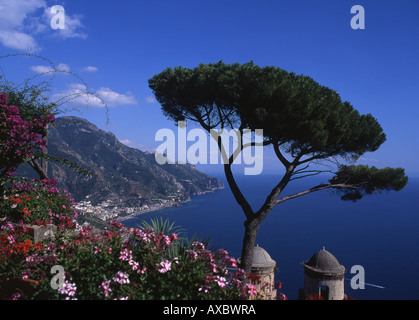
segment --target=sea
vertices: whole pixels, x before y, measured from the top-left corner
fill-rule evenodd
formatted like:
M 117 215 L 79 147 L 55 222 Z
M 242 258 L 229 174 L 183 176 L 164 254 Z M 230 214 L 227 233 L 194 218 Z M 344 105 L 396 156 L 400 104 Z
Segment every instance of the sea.
M 302 263 L 308 261 L 312 255 L 323 248 L 332 253 L 346 269 L 345 280 L 345 294 L 357 300 L 419 300 L 419 177 L 409 177 L 409 184 L 399 192 L 385 192 L 367 196 L 356 202 L 341 200 L 339 195 L 329 190 L 318 191 L 277 205 L 262 223 L 257 236 L 256 244 L 265 249 L 276 263 L 278 269 L 274 279 L 282 282 L 282 291 L 290 301 L 298 299 L 298 290 L 304 286 L 304 271 Z M 164 209 L 140 215 L 122 222 L 129 227 L 138 227 L 143 219 L 149 222 L 151 218 L 161 217 L 186 230 L 189 237 L 195 235 L 199 238 L 211 238 L 211 246 L 225 249 L 235 258 L 240 257 L 244 230 L 244 214 L 234 198 L 223 175 L 214 175 L 226 185 L 225 189 L 198 196 L 193 196 L 191 201 L 180 207 Z M 260 207 L 273 187 L 278 183 L 280 176 L 267 174 L 255 176 L 237 176 L 236 180 L 244 195 L 255 211 Z M 325 182 L 327 178 L 312 177 L 292 181 L 284 191 L 284 195 L 295 193 Z

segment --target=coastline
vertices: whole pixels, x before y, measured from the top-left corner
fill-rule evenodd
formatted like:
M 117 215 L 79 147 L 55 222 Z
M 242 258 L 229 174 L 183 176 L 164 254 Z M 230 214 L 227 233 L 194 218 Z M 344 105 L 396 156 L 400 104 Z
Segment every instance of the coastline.
M 185 203 L 192 201 L 190 200 L 186 200 L 188 201 L 176 202 L 175 204 L 169 205 L 157 205 L 150 208 L 144 209 L 140 211 L 137 211 L 133 213 L 120 217 L 119 217 L 115 220 L 119 221 L 122 221 L 135 218 L 146 213 L 152 212 L 165 209 L 167 208 L 180 207 Z
M 189 198 L 188 200 L 172 203 L 169 205 L 162 203 L 146 209 L 125 215 L 116 219 L 118 221 L 123 221 L 136 218 L 137 217 L 146 213 L 152 212 L 160 210 L 169 208 L 180 207 L 187 203 L 192 201 L 193 200 Z M 192 195 L 195 196 L 199 196 L 214 192 L 215 191 L 225 189 L 225 185 L 221 187 L 210 190 L 207 190 L 202 192 L 198 194 Z

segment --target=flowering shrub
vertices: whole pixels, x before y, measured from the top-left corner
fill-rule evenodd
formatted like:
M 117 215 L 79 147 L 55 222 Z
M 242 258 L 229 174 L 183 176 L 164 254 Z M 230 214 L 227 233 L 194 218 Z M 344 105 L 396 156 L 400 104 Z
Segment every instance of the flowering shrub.
M 34 119 L 30 121 L 24 121 L 19 114 L 19 109 L 15 106 L 8 106 L 6 94 L 0 93 L 0 177 L 4 179 L 12 175 L 19 164 L 30 159 L 35 152 L 45 148 L 45 142 L 38 132 L 42 129 L 55 121 L 54 115 L 42 115 L 40 119 Z
M 0 216 L 6 217 L 8 221 L 15 223 L 21 223 L 35 225 L 55 224 L 60 228 L 70 223 L 72 219 L 77 217 L 77 213 L 73 208 L 74 204 L 69 194 L 56 188 L 56 179 L 45 179 L 40 181 L 33 180 L 28 182 L 14 183 L 11 188 L 4 190 L 3 198 L 0 201 Z
M 228 252 L 222 249 L 215 251 L 208 250 L 203 243 L 196 241 L 190 243 L 179 240 L 177 233 L 167 234 L 147 228 L 140 229 L 134 228 L 128 229 L 116 221 L 112 221 L 109 230 L 95 232 L 91 226 L 77 227 L 77 232 L 70 235 L 59 232 L 55 239 L 34 244 L 27 240 L 20 242 L 19 246 L 9 240 L 10 233 L 1 236 L 2 262 L 0 268 L 0 277 L 15 277 L 39 281 L 31 298 L 26 296 L 21 292 L 13 292 L 10 297 L 42 299 L 210 299 L 245 299 L 258 294 L 254 285 L 249 282 L 246 273 L 237 267 L 235 259 L 229 256 Z M 50 268 L 59 264 L 65 271 L 62 278 L 62 282 L 58 289 L 53 289 L 54 275 Z M 13 268 L 11 268 L 10 260 L 14 260 Z M 3 230 L 14 228 L 10 225 Z
M 20 117 L 18 108 L 7 105 L 7 96 L 0 93 L 0 188 L 3 192 L 0 202 L 0 299 L 187 299 L 237 299 L 258 298 L 258 292 L 250 277 L 242 270 L 237 267 L 236 261 L 224 250 L 210 251 L 203 242 L 195 241 L 186 241 L 173 232 L 165 232 L 164 228 L 141 227 L 128 229 L 116 221 L 112 221 L 108 230 L 96 231 L 90 226 L 81 226 L 76 223 L 77 214 L 69 194 L 56 188 L 56 180 L 26 181 L 18 183 L 10 178 L 19 164 L 32 158 L 37 151 L 45 148 L 45 143 L 37 132 L 55 120 L 53 114 L 26 122 Z M 41 225 L 55 224 L 59 231 L 51 238 L 35 243 L 29 225 Z M 29 281 L 35 285 L 30 292 L 18 286 L 7 287 L 11 279 L 17 281 Z M 58 268 L 65 271 L 57 274 L 52 271 Z
M 43 254 L 45 247 L 45 243 L 35 243 L 33 235 L 34 230 L 29 225 L 45 225 L 51 223 L 57 226 L 60 234 L 66 234 L 76 227 L 75 218 L 78 216 L 72 207 L 72 202 L 67 193 L 61 192 L 55 188 L 55 181 L 51 180 L 45 180 L 40 182 L 32 181 L 29 183 L 15 184 L 12 188 L 5 190 L 0 202 L 0 283 L 2 278 L 19 278 L 23 279 L 27 278 L 27 271 L 21 269 L 26 263 L 43 262 L 47 261 L 52 262 L 56 261 L 53 256 Z M 21 275 L 15 274 L 16 270 L 22 270 Z

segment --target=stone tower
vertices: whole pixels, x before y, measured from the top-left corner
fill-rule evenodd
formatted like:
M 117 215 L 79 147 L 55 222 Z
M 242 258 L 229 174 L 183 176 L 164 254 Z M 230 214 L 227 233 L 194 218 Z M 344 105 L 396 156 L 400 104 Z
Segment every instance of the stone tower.
M 346 271 L 345 267 L 339 263 L 335 257 L 323 247 L 323 249 L 316 252 L 309 261 L 303 263 L 305 276 L 304 277 L 304 289 L 300 291 L 300 299 L 309 299 L 313 297 L 315 298 L 320 296 L 326 300 L 343 300 L 345 296 L 344 291 L 344 275 Z
M 269 300 L 276 299 L 277 292 L 274 286 L 275 279 L 274 278 L 274 271 L 276 263 L 270 256 L 267 251 L 257 245 L 253 250 L 253 254 L 252 263 L 251 273 L 256 276 L 260 277 L 260 283 L 255 283 L 257 291 L 261 294 L 263 298 Z M 240 264 L 240 257 L 238 260 Z

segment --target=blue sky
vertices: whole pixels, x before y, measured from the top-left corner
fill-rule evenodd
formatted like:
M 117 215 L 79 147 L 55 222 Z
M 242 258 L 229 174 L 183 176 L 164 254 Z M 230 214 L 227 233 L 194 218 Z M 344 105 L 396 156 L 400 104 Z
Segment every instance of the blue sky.
M 82 113 L 71 113 L 85 118 L 107 131 L 112 131 L 121 141 L 146 150 L 154 150 L 161 142 L 155 142 L 155 133 L 162 128 L 176 129 L 173 123 L 164 117 L 148 86 L 148 79 L 168 67 L 194 67 L 201 63 L 212 63 L 222 60 L 227 63 L 252 61 L 259 66 L 276 66 L 295 73 L 308 75 L 318 82 L 335 90 L 362 113 L 370 113 L 379 120 L 387 136 L 387 140 L 377 152 L 365 154 L 359 162 L 380 167 L 404 167 L 408 173 L 419 172 L 419 60 L 419 2 L 415 0 L 293 0 L 250 0 L 208 1 L 196 0 L 122 1 L 0 0 L 0 55 L 19 53 L 34 53 L 49 59 L 60 68 L 78 75 L 88 87 L 108 103 L 110 124 L 106 124 L 106 109 L 92 96 L 88 108 L 78 100 L 73 101 L 73 105 L 79 108 Z M 18 82 L 47 70 L 48 63 L 38 58 L 18 56 L 0 59 L 0 71 L 7 79 Z M 83 89 L 83 82 L 71 75 L 62 73 L 54 78 L 52 95 L 56 97 Z M 353 5 L 362 5 L 365 10 L 365 30 L 352 30 L 350 23 L 353 16 L 350 11 Z M 61 5 L 65 10 L 65 30 L 52 29 L 50 7 L 54 5 Z M 274 172 L 280 164 L 269 150 L 265 153 L 264 172 Z M 209 172 L 222 171 L 222 165 L 208 165 L 199 169 Z

